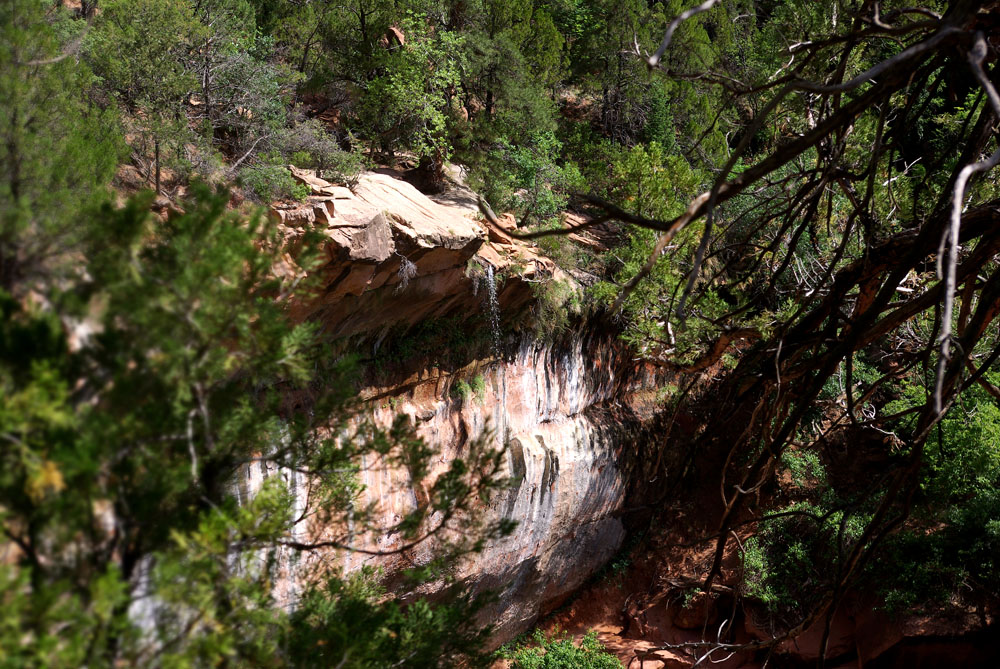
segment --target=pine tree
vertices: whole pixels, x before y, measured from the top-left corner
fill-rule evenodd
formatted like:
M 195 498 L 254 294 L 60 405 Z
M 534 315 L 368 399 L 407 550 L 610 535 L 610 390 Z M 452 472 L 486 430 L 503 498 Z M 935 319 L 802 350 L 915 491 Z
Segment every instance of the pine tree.
M 67 213 L 80 213 L 104 193 L 121 154 L 116 118 L 91 95 L 93 76 L 76 62 L 81 39 L 80 28 L 64 11 L 39 0 L 12 0 L 0 4 L 0 129 L 0 290 L 29 289 L 47 259 L 70 251 L 78 232 Z
M 0 82 L 10 104 L 3 107 L 3 167 L 0 314 L 0 667 L 312 665 L 318 656 L 345 667 L 389 665 L 412 656 L 428 658 L 425 666 L 448 665 L 457 653 L 475 654 L 479 637 L 466 598 L 441 606 L 385 603 L 375 573 L 340 578 L 334 552 L 371 539 L 371 533 L 391 532 L 409 546 L 447 528 L 462 530 L 426 571 L 430 574 L 502 527 L 482 528 L 463 510 L 497 485 L 498 455 L 480 443 L 432 478 L 428 465 L 432 452 L 405 419 L 383 429 L 355 416 L 351 365 L 334 357 L 314 324 L 293 324 L 285 313 L 290 300 L 309 299 L 316 256 L 308 234 L 292 274 L 280 272 L 286 252 L 270 220 L 227 211 L 228 193 L 192 183 L 191 194 L 167 220 L 150 214 L 153 193 L 142 194 L 116 208 L 105 190 L 118 154 L 101 150 L 122 145 L 103 111 L 87 102 L 93 79 L 73 54 L 75 42 L 57 39 L 64 15 L 32 1 L 2 4 L 4 41 Z M 359 503 L 361 459 L 403 471 L 428 494 L 392 527 L 377 526 L 371 509 Z M 304 590 L 293 595 L 278 587 L 295 555 L 327 550 Z M 256 491 L 238 483 L 263 467 L 273 474 Z M 306 519 L 327 528 L 321 540 L 299 530 Z M 141 90 L 156 72 L 139 72 Z M 118 93 L 130 90 L 123 74 Z

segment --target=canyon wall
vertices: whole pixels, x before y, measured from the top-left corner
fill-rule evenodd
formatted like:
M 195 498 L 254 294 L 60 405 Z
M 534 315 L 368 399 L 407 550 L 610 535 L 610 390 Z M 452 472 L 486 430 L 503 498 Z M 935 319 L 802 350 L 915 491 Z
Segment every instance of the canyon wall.
M 480 438 L 503 450 L 503 472 L 513 483 L 475 511 L 485 520 L 513 519 L 518 528 L 455 566 L 450 575 L 464 591 L 497 595 L 480 613 L 481 622 L 494 625 L 496 645 L 512 638 L 574 595 L 579 597 L 550 623 L 580 634 L 590 628 L 627 664 L 638 652 L 649 666 L 690 666 L 695 660 L 679 651 L 656 649 L 663 644 L 702 640 L 732 601 L 680 610 L 682 599 L 670 576 L 706 557 L 675 548 L 691 539 L 669 523 L 648 538 L 622 582 L 587 581 L 617 553 L 625 536 L 625 505 L 640 499 L 649 473 L 640 460 L 645 432 L 655 407 L 656 386 L 662 383 L 617 337 L 613 326 L 581 314 L 566 330 L 539 327 L 541 287 L 563 284 L 563 296 L 581 290 L 576 281 L 532 245 L 516 240 L 510 219 L 492 225 L 478 221 L 475 195 L 457 187 L 436 201 L 388 174 L 366 174 L 352 192 L 299 173 L 315 192 L 313 201 L 274 211 L 291 247 L 304 229 L 324 229 L 327 237 L 322 296 L 296 306 L 296 318 L 318 321 L 344 352 L 359 356 L 371 369 L 361 390 L 366 417 L 383 427 L 405 414 L 436 452 L 432 472 L 441 472 Z M 978 642 L 962 635 L 976 624 L 929 621 L 913 615 L 902 623 L 886 620 L 868 603 L 855 620 L 838 612 L 828 648 L 831 657 L 846 658 L 854 652 L 866 666 L 908 666 L 918 658 L 957 657 L 979 667 Z M 386 554 L 376 555 L 331 550 L 283 555 L 280 584 L 291 607 L 306 575 L 338 566 L 350 574 L 367 565 L 382 568 L 391 586 L 393 573 L 431 561 L 437 547 L 434 540 L 395 553 L 404 543 L 397 534 L 358 537 L 358 546 Z M 384 527 L 399 521 L 427 492 L 414 489 L 405 471 L 368 461 L 361 470 L 362 504 L 373 503 Z M 821 636 L 813 629 L 777 648 L 788 666 L 813 666 Z M 304 510 L 309 483 L 301 475 L 270 470 L 264 461 L 246 468 L 247 491 L 275 473 L 285 476 Z M 739 608 L 738 641 L 766 640 L 771 632 L 751 624 L 752 612 Z M 448 351 L 447 329 L 478 329 L 478 342 L 463 351 Z M 320 541 L 343 535 L 343 529 L 304 524 L 296 529 L 298 541 Z M 734 654 L 719 666 L 759 667 L 753 653 Z M 413 335 L 435 321 L 438 332 L 429 338 Z M 686 498 L 683 513 L 695 515 L 705 510 Z M 430 584 L 419 591 L 431 595 L 440 584 Z M 378 359 L 391 361 L 376 371 Z
M 375 423 L 387 425 L 400 413 L 410 416 L 422 437 L 438 451 L 434 466 L 442 470 L 453 457 L 461 457 L 473 440 L 485 437 L 504 450 L 504 470 L 514 483 L 477 511 L 487 520 L 512 519 L 518 524 L 512 535 L 492 542 L 458 567 L 453 575 L 470 592 L 493 591 L 498 597 L 482 614 L 483 622 L 495 624 L 497 642 L 525 631 L 540 614 L 558 605 L 616 554 L 625 533 L 620 517 L 627 487 L 627 471 L 642 424 L 642 398 L 649 396 L 650 377 L 610 328 L 595 322 L 540 338 L 530 326 L 536 286 L 549 282 L 563 282 L 566 295 L 581 289 L 575 281 L 535 248 L 510 237 L 511 228 L 478 222 L 474 194 L 457 186 L 436 202 L 404 182 L 383 174 L 366 174 L 352 192 L 296 172 L 314 190 L 312 202 L 275 211 L 287 241 L 293 243 L 305 226 L 325 228 L 327 263 L 323 269 L 324 289 L 321 298 L 297 306 L 296 318 L 318 320 L 344 351 L 374 358 L 412 325 L 444 318 L 451 328 L 473 320 L 491 331 L 475 355 L 443 365 L 433 350 L 415 350 L 410 364 L 400 364 L 361 390 Z M 323 562 L 356 571 L 363 563 L 383 567 L 388 573 L 429 560 L 435 549 L 432 540 L 394 556 L 373 556 L 347 552 L 310 554 L 289 561 L 286 589 L 294 597 L 297 573 Z M 387 526 L 402 517 L 418 499 L 404 472 L 375 466 L 362 471 L 365 503 L 374 502 Z M 400 545 L 398 536 L 376 536 L 367 547 L 388 552 Z M 252 488 L 268 473 L 263 462 L 245 472 Z M 323 538 L 324 528 L 305 530 L 310 539 Z M 302 480 L 289 481 L 302 490 Z
M 512 487 L 498 494 L 482 512 L 490 520 L 505 518 L 519 523 L 512 535 L 489 543 L 484 550 L 462 565 L 456 575 L 471 592 L 494 591 L 500 596 L 483 614 L 484 621 L 496 624 L 498 636 L 506 639 L 526 629 L 540 613 L 555 606 L 611 558 L 621 544 L 625 532 L 619 517 L 627 489 L 628 439 L 634 440 L 641 420 L 630 408 L 618 404 L 629 390 L 628 358 L 611 337 L 590 341 L 570 340 L 553 345 L 524 338 L 506 359 L 479 367 L 480 391 L 463 399 L 449 396 L 442 377 L 431 377 L 405 391 L 393 404 L 375 410 L 376 421 L 388 422 L 397 411 L 410 415 L 417 421 L 419 434 L 440 450 L 441 464 L 465 451 L 470 441 L 488 435 L 496 447 L 505 447 L 504 473 L 512 478 Z M 366 477 L 366 487 L 375 495 L 384 490 L 401 497 L 387 505 L 387 510 L 408 508 L 407 489 L 394 488 L 389 472 L 381 471 Z M 433 552 L 432 542 L 397 560 L 397 566 L 424 562 Z M 362 560 L 385 564 L 381 557 Z

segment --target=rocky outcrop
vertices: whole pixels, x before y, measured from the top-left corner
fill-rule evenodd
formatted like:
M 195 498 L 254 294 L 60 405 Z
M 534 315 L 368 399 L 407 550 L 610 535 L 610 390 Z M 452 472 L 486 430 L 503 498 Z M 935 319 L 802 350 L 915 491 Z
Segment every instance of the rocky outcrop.
M 625 534 L 619 515 L 625 499 L 629 455 L 641 422 L 629 397 L 644 385 L 643 371 L 613 333 L 602 328 L 550 342 L 537 341 L 526 328 L 508 327 L 501 347 L 448 368 L 420 364 L 364 390 L 375 421 L 387 425 L 400 411 L 413 419 L 421 435 L 439 451 L 438 468 L 467 450 L 470 441 L 484 437 L 505 450 L 505 469 L 515 483 L 480 511 L 488 520 L 512 519 L 519 524 L 513 535 L 492 543 L 453 574 L 472 592 L 495 591 L 498 599 L 481 615 L 496 628 L 498 642 L 525 630 L 541 614 L 564 600 L 617 551 Z M 532 281 L 574 281 L 535 248 L 512 239 L 509 228 L 492 230 L 471 215 L 475 208 L 454 206 L 455 201 L 476 202 L 472 193 L 446 193 L 440 201 L 429 199 L 407 183 L 382 174 L 364 174 L 352 192 L 325 185 L 313 175 L 295 174 L 315 192 L 334 199 L 332 223 L 311 223 L 326 236 L 323 294 L 296 307 L 297 318 L 319 320 L 328 332 L 353 346 L 376 350 L 388 332 L 434 318 L 473 319 L 492 307 L 509 326 L 525 321 L 533 300 Z M 400 472 L 372 467 L 363 473 L 367 499 L 376 505 L 388 524 L 411 508 L 418 492 L 409 488 Z M 336 561 L 349 571 L 372 562 L 391 570 L 430 559 L 435 547 L 430 542 L 395 558 L 316 554 L 307 560 Z M 399 540 L 386 535 L 373 541 L 379 549 L 392 549 Z M 492 291 L 478 289 L 484 281 L 501 277 L 491 306 Z M 461 397 L 452 392 L 459 379 L 475 388 Z M 248 470 L 250 480 L 266 475 Z
M 415 417 L 426 440 L 442 449 L 444 458 L 461 453 L 468 442 L 490 432 L 496 446 L 505 446 L 505 473 L 511 477 L 514 485 L 483 510 L 491 519 L 506 518 L 519 523 L 512 536 L 490 544 L 456 575 L 473 591 L 494 591 L 499 599 L 483 613 L 483 620 L 494 625 L 499 639 L 507 639 L 526 629 L 540 614 L 554 608 L 614 555 L 626 534 L 619 516 L 626 496 L 630 449 L 627 445 L 640 428 L 639 416 L 625 402 L 641 380 L 627 350 L 610 335 L 565 340 L 557 346 L 524 339 L 509 359 L 482 367 L 480 392 L 461 401 L 449 397 L 441 380 L 431 378 L 405 392 L 395 409 Z M 378 410 L 378 418 L 388 421 L 392 408 Z M 416 560 L 429 558 L 432 547 Z
M 475 219 L 468 205 L 456 205 L 476 198 L 459 186 L 436 200 L 423 195 L 412 185 L 379 172 L 362 175 L 353 190 L 330 184 L 306 171 L 294 169 L 292 173 L 319 197 L 332 199 L 331 220 L 325 223 L 312 213 L 315 204 L 310 201 L 293 207 L 294 217 L 281 205 L 272 206 L 272 215 L 284 222 L 286 240 L 302 233 L 297 229 L 306 223 L 324 234 L 327 263 L 323 268 L 324 290 L 319 298 L 298 304 L 294 317 L 321 321 L 331 335 L 342 337 L 384 331 L 393 325 L 411 324 L 448 315 L 473 313 L 483 305 L 475 285 L 484 278 L 484 268 L 492 268 L 496 275 L 506 274 L 498 299 L 502 310 L 511 315 L 518 314 L 532 299 L 530 282 L 542 279 L 572 280 L 533 246 L 513 241 L 508 235 L 491 243 L 489 226 Z

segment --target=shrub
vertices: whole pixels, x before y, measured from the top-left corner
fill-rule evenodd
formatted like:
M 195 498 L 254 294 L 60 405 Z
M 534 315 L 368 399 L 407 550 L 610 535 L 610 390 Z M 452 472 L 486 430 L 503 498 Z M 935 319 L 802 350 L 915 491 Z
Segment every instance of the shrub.
M 472 396 L 473 392 L 472 388 L 466 380 L 460 378 L 452 387 L 451 394 L 454 398 L 459 399 L 464 402 L 468 400 Z
M 251 165 L 241 170 L 239 174 L 239 183 L 244 189 L 253 194 L 258 201 L 265 203 L 280 199 L 303 200 L 309 195 L 309 188 L 295 181 L 288 169 L 279 165 Z
M 592 630 L 585 635 L 577 647 L 567 635 L 560 638 L 558 634 L 548 637 L 537 629 L 533 636 L 534 645 L 517 644 L 512 648 L 503 647 L 498 653 L 501 658 L 513 661 L 510 669 L 622 669 L 622 664 L 617 658 L 606 651 L 603 645 L 597 638 L 596 632 Z
M 365 167 L 364 160 L 360 154 L 344 150 L 333 136 L 316 119 L 306 119 L 281 133 L 274 145 L 287 160 L 281 162 L 290 162 L 298 167 L 316 170 L 320 177 L 332 182 L 353 186 L 357 183 L 358 177 Z
M 505 140 L 501 140 L 490 154 L 487 163 L 472 174 L 472 185 L 483 190 L 485 196 L 500 210 L 510 209 L 515 211 L 519 219 L 529 224 L 545 222 L 566 208 L 569 193 L 586 190 L 586 183 L 575 163 L 570 162 L 560 165 L 558 161 L 562 145 L 552 132 L 540 132 L 533 135 L 526 143 L 516 146 Z
M 535 330 L 536 336 L 540 338 L 550 338 L 568 329 L 571 315 L 578 315 L 582 313 L 583 305 L 580 294 L 574 285 L 566 281 L 551 280 L 532 284 L 532 292 L 536 301 L 533 307 Z
M 827 479 L 825 467 L 822 463 L 818 454 L 814 451 L 796 449 L 783 452 L 781 458 L 781 465 L 789 471 L 794 485 L 801 487 L 811 480 L 825 484 Z
M 544 254 L 562 268 L 566 270 L 585 267 L 591 259 L 581 248 L 566 235 L 553 235 L 539 238 L 536 242 Z M 549 223 L 538 228 L 541 229 L 563 229 L 563 224 L 551 218 Z
M 837 561 L 839 556 L 848 554 L 862 535 L 869 516 L 863 513 L 845 515 L 844 511 L 833 511 L 821 506 L 803 502 L 781 509 L 786 515 L 767 521 L 758 533 L 743 543 L 743 589 L 746 596 L 765 604 L 770 612 L 791 620 L 802 615 L 819 602 L 827 588 L 832 588 L 837 574 Z

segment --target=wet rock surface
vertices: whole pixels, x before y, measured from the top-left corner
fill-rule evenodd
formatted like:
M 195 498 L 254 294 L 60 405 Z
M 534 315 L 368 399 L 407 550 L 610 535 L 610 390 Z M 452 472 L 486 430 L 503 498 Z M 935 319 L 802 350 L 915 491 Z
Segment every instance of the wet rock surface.
M 352 191 L 330 185 L 308 173 L 292 172 L 320 197 L 333 197 L 332 220 L 326 224 L 317 218 L 310 224 L 326 238 L 322 295 L 295 307 L 295 318 L 319 321 L 326 332 L 350 345 L 376 351 L 387 334 L 430 319 L 477 319 L 494 333 L 480 357 L 445 369 L 433 364 L 433 351 L 415 351 L 416 359 L 427 359 L 361 390 L 377 423 L 387 426 L 399 412 L 410 416 L 426 441 L 440 451 L 433 465 L 439 472 L 481 437 L 506 450 L 504 467 L 514 484 L 478 511 L 486 520 L 511 519 L 519 524 L 511 536 L 491 542 L 452 574 L 468 592 L 495 592 L 496 600 L 481 613 L 482 622 L 494 624 L 498 644 L 529 628 L 538 617 L 563 601 L 616 553 L 626 533 L 620 517 L 628 486 L 628 464 L 642 421 L 632 397 L 651 381 L 648 372 L 606 326 L 582 327 L 578 333 L 540 342 L 525 327 L 534 298 L 531 282 L 556 280 L 575 286 L 574 280 L 534 247 L 514 239 L 505 231 L 475 219 L 475 195 L 457 185 L 434 201 L 409 184 L 385 174 L 364 174 Z M 410 510 L 421 492 L 407 485 L 405 473 L 376 467 L 364 471 L 365 503 L 372 502 L 387 526 Z M 350 572 L 368 564 L 392 571 L 428 561 L 435 552 L 433 541 L 395 556 L 376 557 L 328 552 L 309 555 L 287 573 L 286 592 L 295 593 L 297 573 L 306 573 L 318 563 L 338 564 Z M 371 546 L 386 551 L 400 545 L 398 536 L 371 537 Z M 454 384 L 476 380 L 474 395 L 456 396 Z M 310 539 L 323 539 L 327 529 L 313 526 L 306 533 Z M 251 480 L 264 473 L 247 472 Z
M 498 644 L 529 628 L 538 616 L 558 606 L 616 553 L 626 534 L 620 515 L 628 490 L 629 444 L 641 430 L 642 417 L 627 404 L 631 392 L 642 387 L 643 378 L 629 354 L 612 336 L 547 344 L 526 338 L 505 359 L 489 361 L 477 368 L 481 383 L 479 392 L 464 399 L 453 397 L 448 380 L 431 373 L 373 412 L 377 421 L 388 423 L 397 411 L 412 416 L 423 438 L 440 450 L 440 466 L 464 452 L 472 440 L 485 437 L 498 447 L 506 446 L 504 469 L 513 484 L 479 511 L 488 519 L 512 519 L 519 524 L 511 536 L 490 543 L 454 574 L 468 592 L 494 592 L 498 598 L 481 613 L 481 621 L 494 625 Z M 382 472 L 364 480 L 370 491 L 394 491 L 380 498 L 386 516 L 403 513 L 412 500 L 407 488 L 394 487 L 390 473 Z M 362 563 L 401 566 L 429 560 L 434 550 L 432 542 L 396 560 L 352 560 L 352 568 Z

